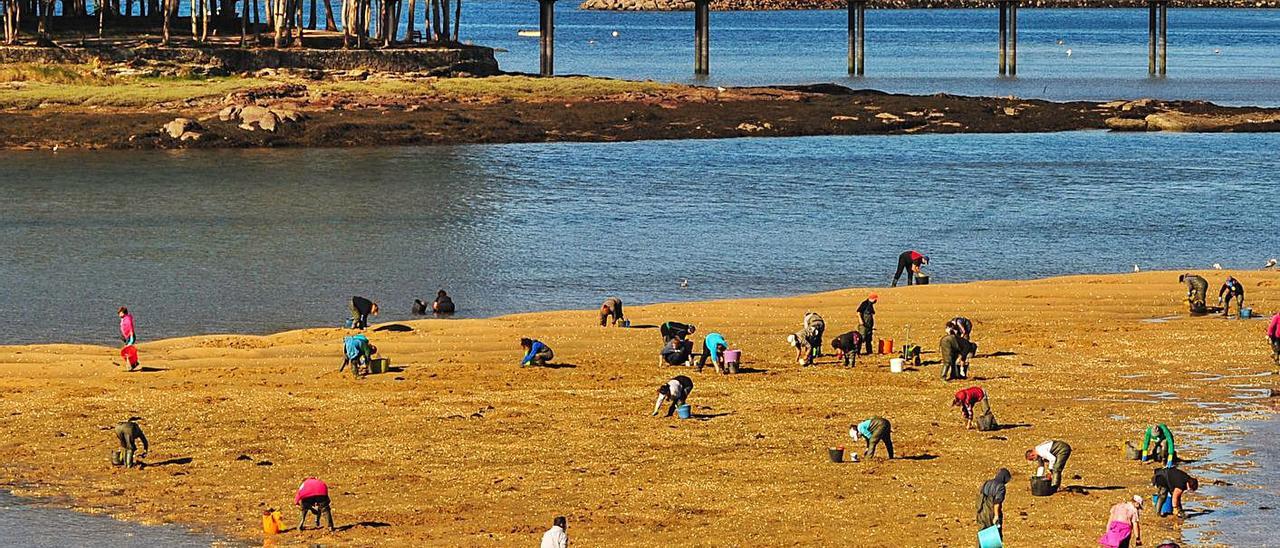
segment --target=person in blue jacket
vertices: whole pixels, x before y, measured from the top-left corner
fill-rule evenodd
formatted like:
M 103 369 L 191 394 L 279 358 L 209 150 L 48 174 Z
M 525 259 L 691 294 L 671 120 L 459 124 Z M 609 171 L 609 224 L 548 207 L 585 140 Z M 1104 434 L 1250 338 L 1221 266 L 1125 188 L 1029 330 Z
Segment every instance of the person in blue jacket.
M 521 367 L 529 365 L 545 366 L 554 356 L 553 352 L 550 347 L 537 340 L 526 338 L 521 338 L 521 346 L 527 352 L 521 360 Z
M 372 358 L 373 354 L 377 353 L 377 348 L 371 344 L 365 335 L 361 334 L 352 336 L 344 337 L 344 360 L 339 370 L 341 373 L 350 363 L 354 377 L 359 377 L 363 375 L 362 370 L 366 370 Z
M 704 337 L 704 344 L 697 368 L 697 372 L 701 372 L 709 358 L 717 372 L 721 372 L 724 365 L 723 360 L 723 352 L 728 349 L 727 342 L 721 334 L 717 333 L 710 333 Z

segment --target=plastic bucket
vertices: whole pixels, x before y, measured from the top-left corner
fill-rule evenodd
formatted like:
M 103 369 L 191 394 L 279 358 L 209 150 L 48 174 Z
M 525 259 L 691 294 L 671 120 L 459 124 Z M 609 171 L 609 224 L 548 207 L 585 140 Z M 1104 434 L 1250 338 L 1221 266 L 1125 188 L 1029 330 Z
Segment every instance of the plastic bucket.
M 343 324 L 345 328 L 353 328 L 354 324 L 354 319 L 352 318 L 346 318 Z
M 691 418 L 691 406 L 688 404 L 684 404 L 677 407 L 677 416 L 681 419 L 687 419 Z
M 723 352 L 725 362 L 728 363 L 741 362 L 741 356 L 742 352 L 739 348 L 734 350 L 727 350 Z
M 1053 495 L 1057 490 L 1052 486 L 1052 482 L 1040 477 L 1033 477 L 1031 480 L 1031 495 L 1040 497 Z
M 994 525 L 978 532 L 978 541 L 980 548 L 1002 548 L 1003 546 L 999 527 Z
M 890 369 L 892 373 L 902 373 L 904 369 L 905 360 L 901 358 L 892 358 L 890 361 Z
M 844 459 L 844 451 L 845 451 L 843 447 L 832 447 L 834 448 L 829 448 L 828 453 L 829 459 L 834 463 L 842 463 Z
M 1238 315 L 1239 319 L 1249 319 L 1253 316 L 1251 308 L 1241 308 Z
M 929 285 L 929 275 L 925 274 L 918 274 L 915 278 L 915 283 L 918 285 Z
M 369 368 L 369 374 L 380 374 L 387 373 L 389 369 L 391 361 L 390 358 L 377 358 L 370 361 Z
M 886 344 L 886 349 L 885 354 L 892 354 L 894 351 L 894 339 L 887 339 Z

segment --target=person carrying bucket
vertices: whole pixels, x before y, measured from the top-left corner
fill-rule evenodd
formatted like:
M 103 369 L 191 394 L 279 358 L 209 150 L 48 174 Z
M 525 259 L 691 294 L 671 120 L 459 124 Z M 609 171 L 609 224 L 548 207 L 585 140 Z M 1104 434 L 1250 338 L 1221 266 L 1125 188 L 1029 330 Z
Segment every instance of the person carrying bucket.
M 1156 499 L 1155 509 L 1161 517 L 1169 515 L 1165 510 L 1167 497 L 1172 497 L 1170 509 L 1180 519 L 1185 519 L 1185 511 L 1182 505 L 1182 498 L 1185 492 L 1198 490 L 1198 480 L 1177 467 L 1157 468 L 1153 474 L 1152 485 L 1158 488 Z
M 668 321 L 660 325 L 659 331 L 663 338 L 664 344 L 673 339 L 677 339 L 683 341 L 687 339 L 690 335 L 696 332 L 696 327 L 691 324 L 685 324 L 680 322 Z
M 977 346 L 973 343 L 956 335 L 948 334 L 939 341 L 939 347 L 942 357 L 941 378 L 945 381 L 968 378 L 968 357 L 976 353 Z
M 521 368 L 530 365 L 545 366 L 554 358 L 554 354 L 551 348 L 540 341 L 535 339 L 522 338 L 520 342 L 521 346 L 526 352 L 521 361 Z
M 704 339 L 702 352 L 696 370 L 700 373 L 709 359 L 717 372 L 721 372 L 724 365 L 724 351 L 728 349 L 727 341 L 720 333 L 709 333 Z
M 929 264 L 929 258 L 913 249 L 902 253 L 898 259 L 897 269 L 890 287 L 896 287 L 899 280 L 904 272 L 907 274 L 906 279 L 907 286 L 914 285 L 916 276 L 920 273 L 922 266 Z
M 1006 486 L 1011 478 L 1011 473 L 1005 468 L 1000 468 L 992 479 L 985 481 L 981 487 L 978 499 L 976 520 L 979 530 L 980 539 L 987 529 L 994 527 L 998 536 L 1002 538 L 1003 515 L 1003 506 L 1006 496 Z
M 1187 284 L 1187 298 L 1191 314 L 1203 314 L 1207 311 L 1206 304 L 1208 283 L 1203 277 L 1190 273 L 1186 273 L 1179 276 L 1179 282 Z
M 366 298 L 359 296 L 354 296 L 351 301 L 352 321 L 352 328 L 362 330 L 368 328 L 368 317 L 371 315 L 377 316 L 379 312 L 379 308 L 377 304 Z
M 960 406 L 965 420 L 966 429 L 972 429 L 975 415 L 975 408 L 981 404 L 981 408 L 977 416 L 983 416 L 991 413 L 989 401 L 985 390 L 977 386 L 967 388 L 957 391 L 954 396 L 952 407 Z
M 305 531 L 305 524 L 309 514 L 315 514 L 315 527 L 319 529 L 321 514 L 325 516 L 330 532 L 335 530 L 331 509 L 331 503 L 328 493 L 327 485 L 322 481 L 314 477 L 308 477 L 300 485 L 295 495 L 295 506 L 301 506 L 301 518 L 297 531 Z
M 1243 309 L 1243 305 L 1245 292 L 1243 285 L 1233 277 L 1228 276 L 1220 288 L 1219 295 L 1219 300 L 1223 307 L 1223 317 L 1228 316 L 1229 311 L 1233 298 L 1236 302 L 1238 312 Z
M 363 333 L 352 336 L 344 337 L 343 343 L 344 359 L 339 370 L 339 374 L 350 364 L 353 376 L 358 378 L 364 376 L 372 360 L 372 356 L 377 353 L 377 347 L 371 344 L 367 337 Z
M 670 400 L 670 405 L 666 414 L 667 417 L 671 417 L 675 412 L 677 408 L 686 404 L 686 401 L 693 388 L 693 381 L 687 376 L 681 375 L 673 378 L 660 386 L 657 390 L 657 398 L 654 409 L 651 416 L 657 416 L 664 401 Z
M 849 331 L 832 339 L 831 346 L 836 353 L 837 360 L 841 361 L 846 367 L 853 367 L 856 363 L 856 359 L 861 343 L 861 334 L 857 331 Z
M 861 324 L 861 340 L 863 345 L 865 345 L 865 354 L 872 355 L 872 339 L 874 331 L 875 319 L 875 305 L 878 301 L 878 295 L 872 292 L 859 306 L 857 310 Z
M 1134 495 L 1131 500 L 1116 504 L 1111 508 L 1106 530 L 1099 540 L 1100 545 L 1107 548 L 1127 548 L 1141 545 L 1140 512 L 1143 506 L 1143 500 L 1141 496 Z
M 1267 329 L 1267 334 L 1273 353 L 1273 359 L 1276 365 L 1280 367 L 1280 313 L 1276 313 L 1272 318 Z
M 1165 466 L 1173 466 L 1177 458 L 1173 434 L 1165 424 L 1161 423 L 1149 427 L 1145 430 L 1141 454 L 1142 463 L 1154 460 L 1164 462 Z
M 891 436 L 891 424 L 886 418 L 875 416 L 851 426 L 849 433 L 854 442 L 864 438 L 867 445 L 863 455 L 869 458 L 874 457 L 877 444 L 884 443 L 889 459 L 894 459 L 894 451 Z
M 137 424 L 136 419 L 131 419 L 118 423 L 114 430 L 119 446 L 117 453 L 119 457 L 119 463 L 127 468 L 132 468 L 135 463 L 135 458 L 145 457 L 149 450 L 149 443 L 141 427 Z M 141 441 L 143 448 L 141 452 L 137 452 L 137 441 Z
M 603 327 L 610 323 L 615 326 L 624 319 L 622 301 L 616 297 L 610 297 L 603 302 L 599 312 L 599 318 L 600 326 Z
M 1052 487 L 1056 489 L 1060 487 L 1063 473 L 1066 464 L 1071 454 L 1072 448 L 1065 442 L 1058 440 L 1048 440 L 1026 451 L 1025 456 L 1026 460 L 1035 462 L 1045 468 L 1045 478 L 1051 480 Z

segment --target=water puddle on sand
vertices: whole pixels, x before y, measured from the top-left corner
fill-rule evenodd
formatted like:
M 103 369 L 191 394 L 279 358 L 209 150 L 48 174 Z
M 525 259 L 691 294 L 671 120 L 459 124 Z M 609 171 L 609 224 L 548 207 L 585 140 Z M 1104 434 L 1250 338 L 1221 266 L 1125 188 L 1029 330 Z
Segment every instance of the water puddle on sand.
M 1272 397 L 1273 393 L 1272 389 L 1268 388 L 1256 387 L 1240 385 L 1230 385 L 1230 388 L 1236 393 L 1230 396 L 1230 398 L 1240 400 L 1268 399 Z
M 1128 395 L 1133 395 L 1133 397 L 1100 397 L 1096 396 L 1077 398 L 1076 401 L 1091 401 L 1104 402 L 1157 404 L 1166 401 L 1172 400 L 1177 398 L 1176 394 L 1171 392 L 1141 389 L 1118 389 L 1105 391 L 1109 393 Z
M 1197 371 L 1192 371 L 1188 373 L 1196 378 L 1193 380 L 1205 382 L 1213 382 L 1224 379 L 1260 378 L 1273 375 L 1271 371 L 1266 371 L 1254 373 L 1242 374 L 1226 374 Z
M 0 546 L 35 548 L 54 548 L 87 546 L 108 546 L 114 548 L 151 548 L 155 547 L 194 548 L 220 547 L 227 548 L 247 545 L 221 541 L 213 536 L 193 534 L 180 527 L 171 525 L 149 526 L 116 520 L 107 516 L 86 514 L 67 509 L 43 505 L 38 501 L 16 497 L 7 491 L 0 491 Z
M 1183 531 L 1184 541 L 1189 545 L 1219 544 L 1229 546 L 1280 546 L 1274 531 L 1275 520 L 1280 516 L 1280 445 L 1273 442 L 1280 433 L 1280 415 L 1272 414 L 1262 417 L 1249 412 L 1223 415 L 1218 421 L 1198 425 L 1211 431 L 1240 431 L 1229 440 L 1211 439 L 1196 448 L 1209 450 L 1190 470 L 1201 480 L 1201 494 L 1219 499 L 1210 505 L 1197 495 L 1186 504 L 1190 517 Z
M 1182 316 L 1178 315 L 1172 315 L 1168 316 L 1148 318 L 1140 320 L 1141 322 L 1146 323 L 1167 323 L 1167 322 L 1182 318 Z

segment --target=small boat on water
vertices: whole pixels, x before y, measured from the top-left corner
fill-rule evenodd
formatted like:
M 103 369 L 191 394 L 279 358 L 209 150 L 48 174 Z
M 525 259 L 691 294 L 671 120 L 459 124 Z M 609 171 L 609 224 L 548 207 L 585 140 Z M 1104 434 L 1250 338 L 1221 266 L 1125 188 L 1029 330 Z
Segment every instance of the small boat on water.
M 540 30 L 526 30 L 522 29 L 517 31 L 517 35 L 521 37 L 540 37 Z

